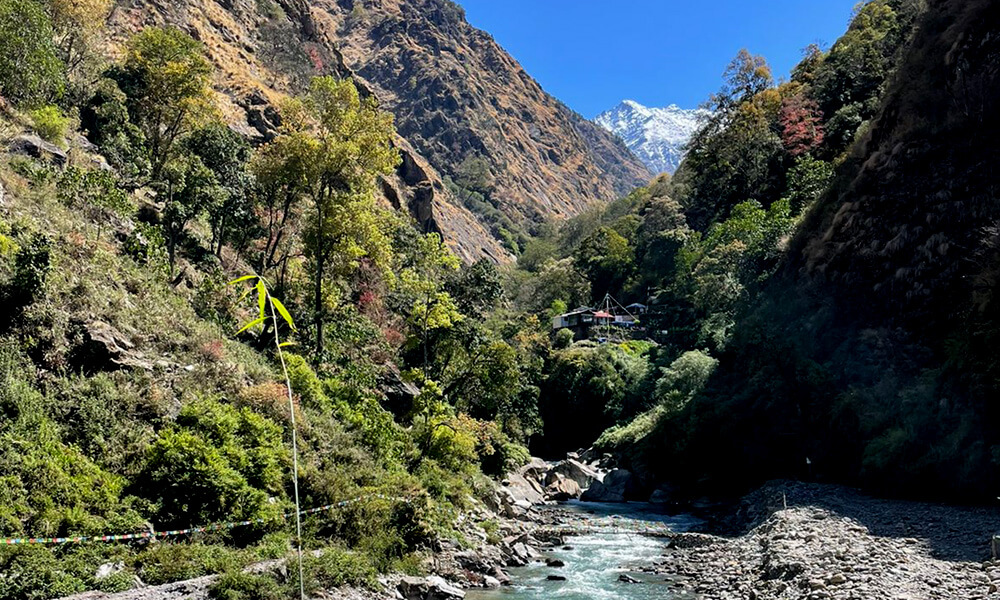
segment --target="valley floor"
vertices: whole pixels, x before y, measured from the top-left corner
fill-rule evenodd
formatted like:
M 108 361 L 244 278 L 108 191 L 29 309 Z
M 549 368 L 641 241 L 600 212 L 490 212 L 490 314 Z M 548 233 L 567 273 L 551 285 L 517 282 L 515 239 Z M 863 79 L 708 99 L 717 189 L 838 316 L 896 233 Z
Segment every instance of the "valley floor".
M 1000 561 L 990 559 L 991 536 L 1000 533 L 1000 509 L 955 506 L 871 498 L 847 487 L 793 482 L 773 482 L 746 496 L 737 504 L 710 516 L 709 533 L 651 533 L 656 537 L 666 537 L 663 554 L 650 565 L 641 579 L 648 581 L 651 574 L 662 576 L 677 598 L 711 600 L 1000 600 Z M 500 567 L 544 560 L 545 549 L 572 542 L 573 528 L 580 520 L 567 511 L 533 508 L 516 520 L 497 517 L 507 538 L 497 546 L 486 543 L 469 552 L 443 546 L 430 562 L 431 569 L 461 587 L 480 586 L 483 574 L 494 573 L 505 579 Z M 111 595 L 91 593 L 74 596 L 72 600 L 204 599 L 213 577 L 202 578 Z M 392 577 L 382 581 L 388 591 L 382 594 L 346 588 L 328 591 L 321 597 L 354 600 L 392 598 L 399 579 Z M 608 584 L 621 593 L 621 585 L 650 585 L 621 583 L 610 577 Z
M 723 520 L 725 529 L 742 528 L 735 538 L 686 533 L 675 536 L 656 571 L 675 581 L 678 586 L 704 599 L 789 600 L 801 599 L 886 600 L 977 599 L 1000 598 L 1000 561 L 990 560 L 990 538 L 1000 532 L 1000 511 L 988 508 L 971 508 L 870 498 L 850 489 L 835 486 L 781 482 L 768 485 L 744 498 L 736 512 Z

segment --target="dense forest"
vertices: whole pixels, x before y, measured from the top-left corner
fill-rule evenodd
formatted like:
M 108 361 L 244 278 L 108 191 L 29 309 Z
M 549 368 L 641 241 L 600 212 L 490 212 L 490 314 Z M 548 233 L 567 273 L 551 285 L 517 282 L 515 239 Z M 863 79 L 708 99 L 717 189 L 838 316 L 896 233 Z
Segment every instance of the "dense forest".
M 178 544 L 0 546 L 0 598 L 51 598 L 95 588 L 110 590 L 224 572 L 219 598 L 278 597 L 300 583 L 238 572 L 247 563 L 286 556 L 296 544 L 287 511 L 351 501 L 344 509 L 303 521 L 303 547 L 326 551 L 308 559 L 304 585 L 313 589 L 346 583 L 373 585 L 379 572 L 420 572 L 421 552 L 457 532 L 454 524 L 531 454 L 553 459 L 593 444 L 639 476 L 638 495 L 669 481 L 691 494 L 736 492 L 772 477 L 835 480 L 908 495 L 979 501 L 996 495 L 1000 441 L 993 429 L 998 327 L 992 290 L 999 270 L 991 169 L 996 162 L 997 8 L 987 1 L 872 0 L 859 5 L 844 36 L 828 49 L 810 47 L 788 81 L 776 81 L 765 59 L 745 50 L 734 58 L 679 171 L 573 218 L 517 224 L 516 236 L 496 217 L 517 265 L 459 261 L 437 233 L 427 233 L 383 199 L 383 182 L 401 162 L 392 116 L 350 78 L 314 76 L 278 102 L 276 136 L 253 143 L 229 126 L 202 43 L 175 26 L 147 27 L 117 48 L 107 45 L 102 25 L 112 8 L 111 0 L 0 0 L 0 236 L 0 538 L 94 536 L 252 520 L 249 526 L 206 533 Z M 649 305 L 640 334 L 609 340 L 575 340 L 570 330 L 551 331 L 551 317 L 607 297 Z M 497 173 L 474 156 L 456 166 L 446 184 L 466 205 L 492 207 Z M 114 576 L 94 579 L 98 564 L 122 562 Z M 299 465 L 293 479 L 292 421 Z

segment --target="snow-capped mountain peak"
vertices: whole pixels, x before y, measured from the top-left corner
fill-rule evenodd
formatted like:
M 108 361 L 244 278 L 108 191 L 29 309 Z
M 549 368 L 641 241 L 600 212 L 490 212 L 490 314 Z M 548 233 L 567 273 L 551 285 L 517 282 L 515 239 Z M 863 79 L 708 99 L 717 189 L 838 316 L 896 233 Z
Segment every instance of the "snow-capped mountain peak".
M 683 109 L 674 104 L 664 108 L 655 108 L 647 107 L 633 100 L 627 99 L 614 108 L 597 116 L 595 122 L 621 138 L 632 152 L 653 171 L 673 173 L 682 160 L 686 144 L 711 112 L 704 109 Z

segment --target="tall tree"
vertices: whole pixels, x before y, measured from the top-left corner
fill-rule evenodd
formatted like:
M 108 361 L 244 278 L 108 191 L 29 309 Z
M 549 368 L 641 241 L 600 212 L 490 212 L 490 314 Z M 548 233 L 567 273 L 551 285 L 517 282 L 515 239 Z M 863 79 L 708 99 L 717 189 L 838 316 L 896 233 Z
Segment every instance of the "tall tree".
M 256 229 L 251 196 L 248 192 L 251 180 L 247 167 L 251 152 L 251 148 L 244 138 L 223 124 L 214 123 L 194 131 L 185 141 L 186 149 L 200 158 L 203 164 L 214 174 L 221 193 L 217 195 L 217 201 L 208 206 L 212 232 L 211 249 L 220 258 L 224 244 L 233 242 L 241 248 Z
M 59 59 L 52 41 L 53 35 L 51 20 L 39 3 L 33 0 L 0 0 L 0 95 L 17 104 L 31 107 L 51 101 L 64 90 L 63 65 Z
M 170 159 L 179 138 L 192 129 L 193 117 L 208 108 L 209 86 L 212 67 L 204 55 L 201 44 L 178 28 L 146 28 L 128 41 L 122 65 L 112 69 L 110 74 L 128 98 L 127 104 L 131 120 L 138 125 L 144 134 L 151 166 L 152 180 L 158 179 L 165 165 Z
M 394 131 L 391 115 L 378 109 L 373 98 L 361 99 L 353 80 L 337 80 L 331 77 L 321 77 L 313 80 L 308 94 L 303 98 L 287 102 L 282 110 L 283 130 L 279 138 L 262 152 L 272 167 L 286 165 L 297 180 L 281 182 L 279 193 L 289 200 L 300 194 L 312 201 L 305 227 L 305 252 L 311 264 L 313 280 L 313 318 L 315 337 L 315 357 L 318 361 L 323 353 L 325 321 L 327 317 L 327 280 L 347 273 L 356 268 L 361 258 L 368 258 L 373 264 L 388 266 L 391 253 L 390 243 L 378 217 L 374 199 L 378 176 L 390 174 L 401 159 L 391 142 Z

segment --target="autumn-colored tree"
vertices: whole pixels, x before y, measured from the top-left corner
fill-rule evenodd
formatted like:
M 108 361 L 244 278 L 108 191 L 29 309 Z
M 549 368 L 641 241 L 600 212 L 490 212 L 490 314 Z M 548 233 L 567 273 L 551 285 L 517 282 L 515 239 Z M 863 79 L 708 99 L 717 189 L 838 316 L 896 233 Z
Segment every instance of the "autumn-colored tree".
M 793 156 L 799 156 L 810 152 L 822 145 L 824 138 L 824 130 L 822 114 L 818 105 L 815 101 L 802 95 L 796 95 L 782 101 L 779 121 L 782 131 L 782 143 L 785 149 Z
M 102 28 L 112 8 L 112 0 L 47 0 L 55 33 L 56 44 L 63 60 L 72 73 L 90 54 L 94 40 Z

